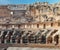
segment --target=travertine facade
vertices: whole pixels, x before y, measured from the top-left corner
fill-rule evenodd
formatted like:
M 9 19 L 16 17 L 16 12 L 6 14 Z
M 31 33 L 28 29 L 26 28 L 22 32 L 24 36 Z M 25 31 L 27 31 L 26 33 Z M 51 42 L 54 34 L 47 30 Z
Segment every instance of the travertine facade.
M 35 4 L 27 5 L 4 5 L 0 6 L 0 43 L 22 43 L 20 44 L 25 43 L 33 43 L 48 44 L 60 44 L 60 3 L 56 4 L 41 3 L 33 3 Z

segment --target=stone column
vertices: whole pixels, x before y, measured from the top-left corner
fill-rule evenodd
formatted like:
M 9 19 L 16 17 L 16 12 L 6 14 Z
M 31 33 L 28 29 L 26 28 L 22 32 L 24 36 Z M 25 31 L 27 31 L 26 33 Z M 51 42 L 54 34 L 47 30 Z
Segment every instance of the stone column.
M 34 27 L 32 23 L 31 28 L 33 28 Z
M 7 39 L 5 39 L 4 42 L 6 45 L 7 41 L 6 43 Z
M 15 43 L 17 44 L 17 39 L 15 39 Z
M 59 36 L 58 45 L 60 45 L 60 28 L 59 31 L 59 35 L 58 33 Z
M 47 39 L 46 37 L 46 44 L 48 44 Z
M 21 37 L 20 41 L 21 45 L 23 42 Z
M 54 37 L 52 37 L 52 44 L 55 44 Z
M 12 39 L 10 39 L 10 43 L 12 43 Z
M 0 42 L 1 44 L 1 40 L 0 38 Z
M 58 42 L 60 46 L 60 33 L 59 35 L 59 41 Z
M 27 28 L 27 25 L 25 25 L 25 28 Z

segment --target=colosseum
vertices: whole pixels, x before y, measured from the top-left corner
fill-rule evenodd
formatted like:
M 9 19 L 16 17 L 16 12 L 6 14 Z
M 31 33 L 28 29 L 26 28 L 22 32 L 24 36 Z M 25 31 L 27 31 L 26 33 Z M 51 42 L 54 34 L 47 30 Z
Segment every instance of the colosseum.
M 46 2 L 41 3 L 39 2 L 37 3 L 30 4 L 26 4 L 12 5 L 0 5 L 0 43 L 2 47 L 4 44 L 6 45 L 10 44 L 9 45 L 11 44 L 12 45 L 18 44 L 16 46 L 19 44 L 24 44 L 22 45 L 27 44 L 46 44 L 50 45 L 48 44 L 56 45 L 60 45 L 60 3 L 52 4 L 50 4 Z

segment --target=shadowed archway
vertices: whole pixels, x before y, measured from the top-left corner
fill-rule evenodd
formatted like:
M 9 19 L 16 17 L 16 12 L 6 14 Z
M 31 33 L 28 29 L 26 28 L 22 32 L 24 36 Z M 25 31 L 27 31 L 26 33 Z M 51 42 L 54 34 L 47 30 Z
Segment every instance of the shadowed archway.
M 57 43 L 55 44 L 56 46 L 59 42 L 59 35 L 57 35 L 54 37 L 54 41 Z
M 46 42 L 48 43 L 52 43 L 52 37 L 50 36 L 48 37 Z

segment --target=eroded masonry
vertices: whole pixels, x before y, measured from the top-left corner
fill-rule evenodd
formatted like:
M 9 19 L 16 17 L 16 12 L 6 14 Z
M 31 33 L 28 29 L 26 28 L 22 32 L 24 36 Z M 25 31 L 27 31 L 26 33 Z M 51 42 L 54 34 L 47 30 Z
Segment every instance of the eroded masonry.
M 22 4 L 18 5 L 0 5 L 0 43 L 6 44 L 10 44 L 17 43 L 22 44 L 26 43 L 31 44 L 29 43 L 35 44 L 37 43 L 42 44 L 60 44 L 60 3 L 54 4 L 42 3 L 38 2 L 40 3 L 36 3 L 29 5 Z

